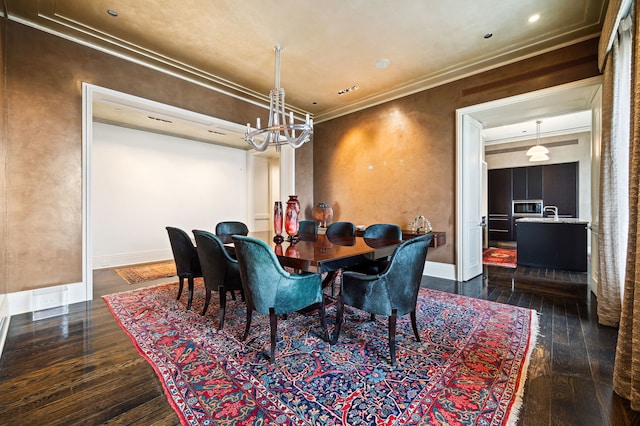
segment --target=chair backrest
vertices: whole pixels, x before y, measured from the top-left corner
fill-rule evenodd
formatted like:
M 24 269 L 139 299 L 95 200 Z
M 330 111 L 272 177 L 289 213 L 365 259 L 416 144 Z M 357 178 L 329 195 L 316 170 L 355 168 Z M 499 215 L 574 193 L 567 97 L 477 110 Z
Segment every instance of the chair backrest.
M 236 221 L 225 221 L 217 223 L 215 230 L 215 234 L 221 239 L 224 244 L 232 242 L 231 236 L 236 235 L 242 235 L 246 236 L 249 231 L 247 225 L 242 222 Z
M 349 222 L 333 222 L 327 227 L 326 232 L 326 236 L 355 236 L 356 227 L 353 223 Z
M 218 290 L 220 286 L 225 287 L 225 283 L 228 278 L 229 270 L 231 266 L 238 262 L 230 256 L 219 238 L 210 232 L 201 230 L 193 230 L 196 242 L 197 251 L 206 287 L 212 290 Z
M 303 220 L 299 222 L 299 231 L 297 231 L 301 234 L 317 234 L 318 230 L 318 224 L 316 221 L 308 220 Z
M 188 234 L 184 231 L 178 228 L 172 227 L 166 227 L 170 241 L 178 276 L 185 276 L 190 274 L 196 276 L 201 276 L 201 268 L 197 252 Z
M 291 274 L 283 269 L 276 256 L 273 248 L 260 240 L 244 236 L 234 236 L 233 239 L 236 251 L 241 279 L 244 289 L 246 302 L 248 306 L 263 314 L 269 314 L 269 307 L 275 308 L 276 314 L 291 312 L 321 301 L 322 295 L 319 276 L 317 276 L 317 286 L 309 285 L 305 278 L 313 278 L 308 275 Z
M 392 306 L 398 309 L 398 315 L 403 315 L 414 310 L 416 305 L 417 297 L 420 286 L 428 248 L 432 238 L 432 234 L 427 234 L 405 241 L 398 246 L 392 255 L 388 268 L 379 276 L 386 281 L 388 287 L 387 292 Z
M 372 224 L 365 229 L 363 236 L 365 238 L 379 239 L 390 240 L 402 240 L 402 232 L 401 228 L 397 225 L 393 224 Z

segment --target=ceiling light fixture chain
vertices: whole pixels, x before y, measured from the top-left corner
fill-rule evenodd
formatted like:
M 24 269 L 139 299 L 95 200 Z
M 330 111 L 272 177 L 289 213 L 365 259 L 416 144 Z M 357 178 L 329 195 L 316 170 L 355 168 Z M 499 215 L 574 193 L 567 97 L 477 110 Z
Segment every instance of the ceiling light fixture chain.
M 545 147 L 539 144 L 540 132 L 540 126 L 542 122 L 541 120 L 537 120 L 536 123 L 537 128 L 536 133 L 536 145 L 532 147 L 527 151 L 526 155 L 530 156 L 529 161 L 531 162 L 544 161 L 549 160 L 549 155 L 548 157 L 549 150 Z
M 245 140 L 258 151 L 264 151 L 270 146 L 274 146 L 278 152 L 282 145 L 288 144 L 294 148 L 298 148 L 310 140 L 313 133 L 313 121 L 307 113 L 304 123 L 294 123 L 293 112 L 290 112 L 288 119 L 285 111 L 285 90 L 280 85 L 280 60 L 281 46 L 275 45 L 275 88 L 270 91 L 270 97 L 269 118 L 267 127 L 263 128 L 260 127 L 260 117 L 256 121 L 256 130 L 252 131 L 249 123 L 247 123 L 247 131 L 245 135 Z M 300 132 L 296 138 L 296 131 Z

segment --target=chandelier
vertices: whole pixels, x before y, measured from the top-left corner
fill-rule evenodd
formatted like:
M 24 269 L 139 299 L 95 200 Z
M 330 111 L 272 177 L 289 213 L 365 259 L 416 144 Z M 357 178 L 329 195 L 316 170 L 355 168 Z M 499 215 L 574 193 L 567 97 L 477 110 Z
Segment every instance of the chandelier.
M 536 138 L 536 145 L 532 147 L 527 151 L 526 155 L 530 156 L 529 161 L 532 162 L 542 161 L 549 160 L 549 155 L 548 157 L 549 150 L 545 147 L 539 144 L 540 130 L 540 125 L 542 121 L 538 120 L 536 122 L 537 127 Z
M 249 123 L 247 123 L 247 131 L 245 135 L 245 139 L 247 143 L 259 151 L 264 151 L 270 146 L 274 146 L 278 152 L 282 145 L 288 144 L 294 148 L 298 148 L 311 139 L 313 132 L 313 121 L 307 113 L 304 123 L 294 123 L 293 111 L 289 113 L 288 120 L 285 111 L 285 92 L 284 88 L 280 87 L 280 58 L 281 46 L 275 45 L 275 88 L 270 91 L 270 99 L 269 118 L 267 127 L 263 128 L 260 127 L 260 117 L 256 121 L 256 130 L 252 131 Z

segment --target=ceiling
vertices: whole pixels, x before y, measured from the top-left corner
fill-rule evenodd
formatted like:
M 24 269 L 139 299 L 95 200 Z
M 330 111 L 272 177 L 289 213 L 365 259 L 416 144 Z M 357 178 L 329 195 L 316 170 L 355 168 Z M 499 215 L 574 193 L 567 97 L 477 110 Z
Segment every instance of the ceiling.
M 437 0 L 243 0 L 136 0 L 4 0 L 4 12 L 8 18 L 158 68 L 253 102 L 268 103 L 269 90 L 274 86 L 274 45 L 282 45 L 281 84 L 285 89 L 287 104 L 297 114 L 309 113 L 319 122 L 531 56 L 598 36 L 608 0 L 518 0 L 459 0 L 452 2 Z M 355 86 L 356 89 L 339 96 L 338 91 Z M 534 13 L 540 16 L 536 22 L 528 23 Z

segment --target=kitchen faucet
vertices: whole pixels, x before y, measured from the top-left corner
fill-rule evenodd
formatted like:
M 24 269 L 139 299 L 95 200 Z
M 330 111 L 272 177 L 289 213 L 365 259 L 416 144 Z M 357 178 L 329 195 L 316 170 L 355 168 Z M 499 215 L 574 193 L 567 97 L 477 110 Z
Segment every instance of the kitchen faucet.
M 551 206 L 544 206 L 543 212 L 545 212 L 548 210 L 552 211 L 554 214 L 554 221 L 559 221 L 558 212 L 558 208 L 555 206 L 549 205 Z

